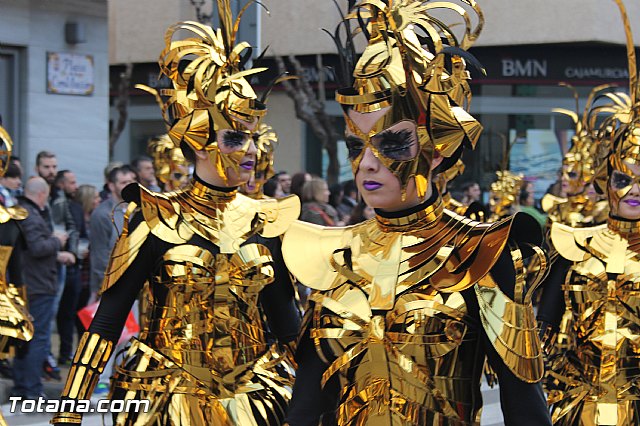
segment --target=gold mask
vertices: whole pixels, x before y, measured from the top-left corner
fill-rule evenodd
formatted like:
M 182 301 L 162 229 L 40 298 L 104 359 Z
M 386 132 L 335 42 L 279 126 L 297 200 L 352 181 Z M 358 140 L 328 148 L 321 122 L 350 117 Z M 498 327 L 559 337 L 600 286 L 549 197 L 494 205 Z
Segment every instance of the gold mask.
M 0 177 L 3 177 L 5 174 L 9 165 L 12 151 L 13 143 L 11 138 L 7 131 L 0 125 Z
M 404 200 L 409 181 L 414 178 L 419 198 L 423 197 L 427 191 L 432 159 L 435 153 L 445 158 L 438 170 L 444 170 L 453 165 L 461 153 L 461 146 L 473 148 L 483 128 L 467 111 L 471 96 L 465 62 L 461 55 L 471 57 L 464 52 L 477 39 L 483 24 L 483 15 L 474 0 L 447 1 L 432 3 L 422 0 L 364 0 L 357 3 L 343 23 L 349 29 L 349 21 L 356 19 L 367 24 L 350 33 L 351 39 L 358 33 L 366 34 L 368 44 L 353 71 L 352 86 L 336 91 L 336 100 L 344 107 L 347 129 L 360 140 L 362 152 L 355 156 L 351 154 L 352 166 L 355 175 L 365 149 L 370 148 L 372 152 L 400 181 Z M 399 159 L 387 156 L 376 144 L 385 130 L 394 125 L 407 120 L 415 125 L 415 156 Z M 360 113 L 371 113 L 389 107 L 389 111 L 384 114 L 366 134 L 353 123 L 348 114 L 350 109 Z M 457 38 L 451 27 L 432 15 L 435 11 L 455 12 L 463 21 L 464 35 Z M 450 65 L 444 57 L 450 54 Z M 477 22 L 475 27 L 471 24 L 474 18 Z M 424 44 L 425 37 L 430 41 Z
M 253 174 L 248 183 L 244 185 L 244 193 L 248 195 L 253 195 L 262 194 L 263 186 L 265 182 L 275 174 L 273 166 L 274 162 L 274 152 L 278 142 L 277 135 L 271 126 L 261 123 L 254 134 L 253 138 L 257 148 L 256 161 Z
M 216 30 L 196 22 L 181 22 L 170 27 L 165 34 L 165 48 L 159 58 L 160 71 L 172 81 L 173 89 L 162 90 L 161 94 L 169 97 L 162 109 L 169 128 L 168 135 L 178 147 L 183 141 L 195 151 L 206 150 L 221 177 L 227 179 L 227 168 L 239 172 L 239 164 L 249 148 L 253 128 L 266 113 L 266 106 L 258 98 L 246 78 L 266 69 L 262 68 L 242 70 L 250 45 L 245 42 L 236 44 L 236 35 L 243 10 L 233 22 L 229 0 L 217 0 L 220 27 Z M 192 37 L 180 40 L 173 40 L 178 31 L 189 33 Z M 232 133 L 232 146 L 223 147 L 226 133 Z
M 180 148 L 176 147 L 167 134 L 154 138 L 149 141 L 148 150 L 153 159 L 153 164 L 156 177 L 165 187 L 169 187 L 173 190 L 184 188 L 189 183 L 190 177 L 190 171 L 189 173 L 190 164 L 185 158 Z

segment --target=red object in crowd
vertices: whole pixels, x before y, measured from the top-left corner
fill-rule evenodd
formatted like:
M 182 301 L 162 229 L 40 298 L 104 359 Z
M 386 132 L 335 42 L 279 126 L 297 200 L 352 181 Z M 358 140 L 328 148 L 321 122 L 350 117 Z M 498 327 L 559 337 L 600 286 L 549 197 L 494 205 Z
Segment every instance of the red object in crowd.
M 130 311 L 121 334 L 118 344 L 125 342 L 135 335 L 139 333 L 140 329 L 139 325 L 132 311 Z M 85 329 L 88 329 L 94 317 L 99 305 L 99 300 L 85 307 L 77 312 L 77 314 L 81 322 Z

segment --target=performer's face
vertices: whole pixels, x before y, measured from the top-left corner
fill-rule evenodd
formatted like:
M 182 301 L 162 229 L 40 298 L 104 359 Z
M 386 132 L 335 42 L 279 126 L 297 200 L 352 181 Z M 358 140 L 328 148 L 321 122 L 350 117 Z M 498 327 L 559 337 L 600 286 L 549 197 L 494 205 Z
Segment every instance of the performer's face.
M 409 160 L 415 158 L 418 154 L 419 146 L 417 138 L 417 130 L 414 122 L 405 120 L 394 124 L 371 137 L 369 143 L 362 140 L 347 127 L 346 135 L 350 161 L 359 160 L 354 171 L 356 185 L 366 204 L 371 207 L 385 211 L 397 211 L 407 209 L 416 205 L 423 201 L 417 195 L 415 180 L 411 177 L 406 188 L 406 198 L 402 200 L 402 193 L 401 182 L 379 157 L 381 155 L 387 156 L 394 161 L 400 159 L 395 157 L 402 156 L 401 160 Z M 348 111 L 349 117 L 362 134 L 368 134 L 377 122 L 390 110 L 386 108 L 381 110 L 369 113 L 359 113 L 352 110 Z M 432 167 L 436 167 L 441 161 L 441 156 L 433 159 Z M 425 199 L 431 195 L 431 186 L 429 185 Z M 369 144 L 375 146 L 378 155 L 372 149 Z M 393 135 L 393 139 L 387 135 Z
M 242 131 L 230 129 L 224 129 L 217 132 L 216 135 L 217 149 L 208 151 L 206 150 L 196 151 L 196 157 L 200 159 L 198 169 L 198 173 L 201 178 L 205 178 L 213 185 L 224 187 L 236 187 L 248 182 L 252 174 L 256 161 L 256 156 L 257 150 L 252 135 L 256 123 L 243 123 L 247 130 Z M 225 159 L 221 163 L 221 167 L 225 170 L 218 170 L 215 159 L 218 155 Z M 206 168 L 206 171 L 201 169 Z
M 561 179 L 562 189 L 565 194 L 569 196 L 580 194 L 584 191 L 584 182 L 581 174 L 579 169 L 580 165 L 572 164 L 564 164 L 562 168 L 562 175 Z
M 613 169 L 609 181 L 609 196 L 611 211 L 614 216 L 629 220 L 640 220 L 640 165 L 630 163 L 626 161 L 622 162 L 624 170 Z

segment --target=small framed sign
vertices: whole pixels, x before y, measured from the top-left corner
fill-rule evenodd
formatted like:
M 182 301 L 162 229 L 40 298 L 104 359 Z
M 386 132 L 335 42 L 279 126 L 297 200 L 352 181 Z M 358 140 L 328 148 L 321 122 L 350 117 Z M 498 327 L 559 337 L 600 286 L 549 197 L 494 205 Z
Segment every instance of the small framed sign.
M 93 94 L 95 86 L 94 83 L 94 61 L 92 55 L 83 55 L 71 53 L 59 52 L 47 52 L 47 93 L 53 94 L 76 95 L 88 96 Z

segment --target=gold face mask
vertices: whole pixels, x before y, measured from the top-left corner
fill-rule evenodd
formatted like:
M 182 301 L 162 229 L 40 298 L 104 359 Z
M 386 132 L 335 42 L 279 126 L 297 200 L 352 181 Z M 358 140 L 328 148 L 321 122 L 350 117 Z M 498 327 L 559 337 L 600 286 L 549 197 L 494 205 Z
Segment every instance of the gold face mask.
M 185 158 L 180 148 L 175 147 L 172 140 L 166 134 L 149 140 L 148 153 L 152 156 L 153 160 L 154 171 L 157 179 L 166 186 L 174 190 L 183 188 L 189 183 L 190 177 L 190 164 Z
M 11 138 L 6 130 L 0 125 L 0 177 L 4 176 L 8 168 L 11 156 L 13 143 Z
M 233 22 L 228 0 L 217 0 L 221 27 L 214 32 L 212 28 L 195 22 L 181 22 L 169 28 L 165 36 L 166 46 L 159 59 L 161 72 L 171 79 L 174 88 L 162 90 L 161 94 L 169 97 L 163 106 L 163 112 L 169 127 L 168 135 L 178 148 L 183 141 L 195 151 L 205 150 L 220 176 L 226 181 L 228 169 L 238 174 L 241 161 L 251 144 L 253 129 L 266 113 L 266 106 L 259 99 L 246 78 L 251 75 L 266 70 L 262 68 L 243 70 L 245 51 L 250 47 L 248 43 L 236 43 L 235 39 L 241 15 Z M 194 36 L 180 40 L 173 40 L 178 30 Z
M 257 149 L 256 160 L 253 175 L 245 186 L 243 191 L 248 195 L 253 195 L 262 193 L 264 183 L 275 174 L 273 166 L 274 162 L 274 154 L 275 148 L 278 142 L 277 135 L 271 126 L 261 123 L 253 135 L 253 138 Z
M 611 167 L 608 190 L 610 211 L 612 215 L 616 216 L 618 213 L 619 204 L 624 197 L 630 192 L 634 185 L 640 185 L 640 176 L 636 175 L 628 166 L 628 163 L 634 164 L 638 164 L 638 162 L 633 163 L 627 159 L 623 159 L 621 156 L 615 155 L 610 159 Z
M 368 21 L 350 35 L 365 34 L 368 44 L 354 68 L 352 86 L 336 91 L 336 100 L 343 106 L 353 172 L 357 171 L 363 152 L 368 148 L 400 181 L 403 200 L 409 181 L 415 180 L 418 195 L 421 199 L 427 192 L 433 157 L 437 153 L 445 158 L 438 171 L 445 170 L 454 164 L 462 150 L 462 145 L 473 149 L 482 129 L 479 123 L 466 112 L 471 96 L 468 84 L 469 75 L 465 68 L 465 61 L 461 56 L 451 55 L 449 63 L 445 60 L 446 47 L 455 46 L 460 53 L 469 47 L 478 36 L 483 24 L 482 14 L 473 0 L 460 0 L 464 7 L 456 2 L 440 2 L 435 7 L 425 1 L 403 0 L 383 2 L 371 0 L 359 1 L 344 22 L 354 19 Z M 357 127 L 349 115 L 350 110 L 364 114 L 378 111 L 390 108 L 376 123 L 367 134 Z M 465 31 L 462 37 L 454 36 L 451 28 L 430 14 L 439 9 L 454 13 L 461 17 Z M 391 127 L 404 122 L 412 123 L 412 135 L 394 136 L 401 151 L 388 150 L 388 132 Z M 427 35 L 432 43 L 423 43 L 424 35 L 418 35 L 418 30 Z M 471 22 L 474 14 L 478 22 L 474 28 Z
M 498 217 L 502 217 L 508 215 L 512 206 L 517 203 L 523 182 L 523 175 L 516 175 L 506 170 L 497 172 L 498 180 L 492 183 L 490 189 L 490 194 L 489 203 L 492 214 Z

